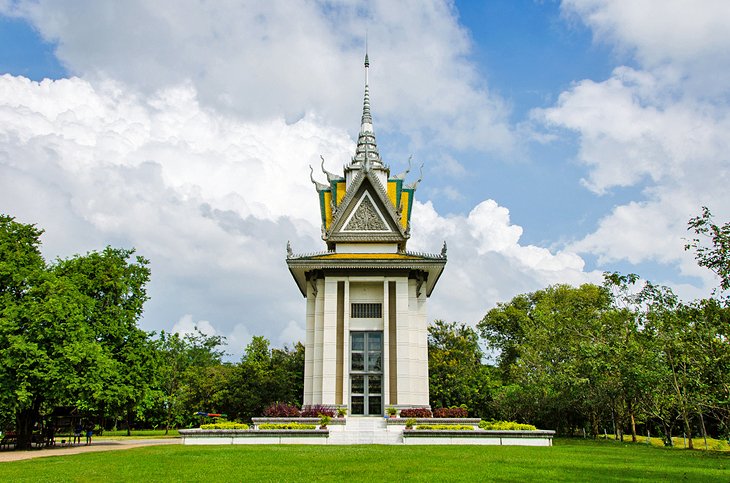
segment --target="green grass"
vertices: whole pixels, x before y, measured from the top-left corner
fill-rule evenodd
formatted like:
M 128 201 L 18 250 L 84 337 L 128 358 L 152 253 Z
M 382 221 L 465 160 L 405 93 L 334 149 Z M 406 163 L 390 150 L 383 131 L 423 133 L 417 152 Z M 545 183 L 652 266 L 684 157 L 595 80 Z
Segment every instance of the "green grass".
M 707 449 L 711 451 L 723 451 L 730 452 L 730 445 L 727 440 L 720 440 L 709 437 L 707 439 Z M 664 442 L 662 438 L 650 437 L 648 443 L 646 436 L 637 435 L 637 444 L 647 444 L 657 447 L 664 447 Z M 674 449 L 686 449 L 685 445 L 689 442 L 681 437 L 673 437 L 672 439 Z M 696 437 L 691 439 L 696 450 L 704 450 L 706 449 L 704 437 Z M 625 436 L 624 437 L 624 443 L 631 441 L 631 435 Z M 614 435 L 608 435 L 608 440 L 615 440 Z
M 422 446 L 200 446 L 165 445 L 125 450 L 42 458 L 0 464 L 0 481 L 250 481 L 582 481 L 718 481 L 727 482 L 730 478 L 730 457 L 723 453 L 666 450 L 643 445 L 622 444 L 608 441 L 556 440 L 554 447 Z

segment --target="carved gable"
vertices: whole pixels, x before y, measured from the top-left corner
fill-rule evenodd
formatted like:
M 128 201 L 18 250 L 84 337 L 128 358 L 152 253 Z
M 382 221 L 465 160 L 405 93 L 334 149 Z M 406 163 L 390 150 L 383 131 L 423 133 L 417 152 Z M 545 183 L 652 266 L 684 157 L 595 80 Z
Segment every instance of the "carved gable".
M 343 232 L 391 232 L 383 216 L 373 202 L 369 193 L 365 191 L 352 212 L 350 216 L 345 222 Z
M 387 193 L 380 183 L 371 173 L 361 172 L 352 183 L 332 219 L 329 230 L 324 233 L 323 237 L 327 242 L 330 249 L 334 248 L 334 244 L 338 242 L 396 242 L 403 248 L 408 236 L 401 222 L 400 217 Z

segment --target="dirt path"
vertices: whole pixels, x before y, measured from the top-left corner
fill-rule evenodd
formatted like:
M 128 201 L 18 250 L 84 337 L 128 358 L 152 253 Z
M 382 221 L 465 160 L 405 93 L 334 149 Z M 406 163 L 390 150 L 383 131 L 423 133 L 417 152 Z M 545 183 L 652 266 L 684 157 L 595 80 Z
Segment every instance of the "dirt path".
M 153 445 L 172 444 L 182 444 L 181 438 L 166 438 L 164 439 L 149 439 L 109 440 L 101 439 L 93 441 L 91 445 L 61 446 L 56 446 L 51 448 L 35 449 L 24 451 L 4 450 L 0 451 L 0 463 L 4 462 L 15 461 L 48 456 L 59 456 L 89 452 L 117 450 Z

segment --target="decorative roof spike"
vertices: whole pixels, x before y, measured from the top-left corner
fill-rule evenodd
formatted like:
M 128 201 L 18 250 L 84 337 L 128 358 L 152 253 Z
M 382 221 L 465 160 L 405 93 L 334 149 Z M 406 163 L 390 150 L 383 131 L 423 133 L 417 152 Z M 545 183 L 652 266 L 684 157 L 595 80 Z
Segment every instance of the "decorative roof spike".
M 352 160 L 353 164 L 358 163 L 362 167 L 372 162 L 376 164 L 377 167 L 382 168 L 382 161 L 379 154 L 373 128 L 373 122 L 370 107 L 370 98 L 368 80 L 368 73 L 370 64 L 368 55 L 366 50 L 365 61 L 365 69 L 366 77 L 364 98 L 360 132 L 358 138 L 357 146 L 355 155 Z
M 331 187 L 329 185 L 323 184 L 316 181 L 313 176 L 313 169 L 311 165 L 310 166 L 310 178 L 311 182 L 315 185 L 315 187 L 318 192 L 326 190 L 327 190 Z
M 420 173 L 419 178 L 408 186 L 406 186 L 410 189 L 416 190 L 418 186 L 418 184 L 422 181 L 423 177 L 423 168 L 424 164 L 422 163 L 419 169 Z

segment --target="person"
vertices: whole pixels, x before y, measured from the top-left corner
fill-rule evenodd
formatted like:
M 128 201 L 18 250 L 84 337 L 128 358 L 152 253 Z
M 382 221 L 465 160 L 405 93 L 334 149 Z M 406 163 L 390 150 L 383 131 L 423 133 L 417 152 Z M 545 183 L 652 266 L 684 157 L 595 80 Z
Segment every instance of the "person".
M 90 445 L 91 443 L 93 432 L 93 427 L 90 423 L 87 427 L 86 432 L 86 445 Z
M 79 421 L 75 427 L 73 437 L 73 444 L 80 444 L 83 427 L 80 421 Z

